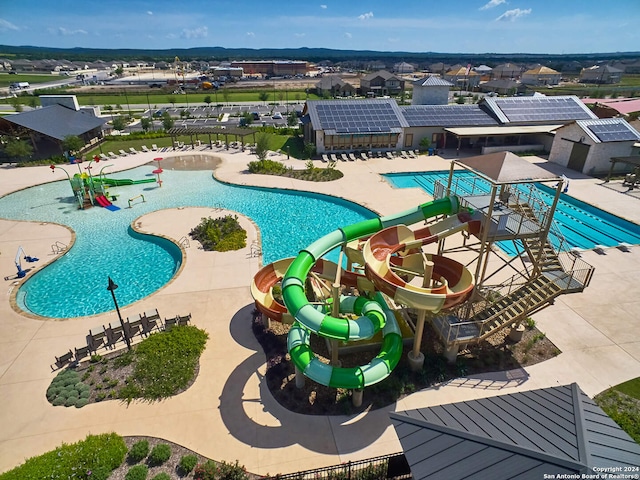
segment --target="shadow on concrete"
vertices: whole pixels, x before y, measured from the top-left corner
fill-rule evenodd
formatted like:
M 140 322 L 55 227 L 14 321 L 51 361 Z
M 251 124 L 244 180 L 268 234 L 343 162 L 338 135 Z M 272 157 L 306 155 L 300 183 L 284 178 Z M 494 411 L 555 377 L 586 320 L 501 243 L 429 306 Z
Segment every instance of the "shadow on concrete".
M 240 309 L 231 319 L 230 330 L 232 336 L 241 346 L 257 351 L 234 369 L 224 385 L 220 399 L 220 412 L 222 420 L 231 435 L 243 443 L 257 448 L 274 449 L 298 444 L 314 452 L 325 454 L 349 453 L 342 447 L 339 452 L 335 442 L 341 437 L 349 439 L 348 451 L 358 451 L 373 444 L 385 431 L 390 423 L 380 421 L 380 416 L 375 414 L 369 422 L 367 412 L 351 416 L 332 417 L 317 415 L 305 415 L 294 413 L 284 408 L 274 399 L 269 390 L 263 374 L 260 370 L 265 368 L 265 356 L 251 329 L 253 303 Z M 254 374 L 259 379 L 259 398 L 249 398 L 244 393 L 246 384 Z M 265 416 L 263 422 L 257 421 L 246 413 L 253 408 L 250 404 L 261 404 Z M 264 415 L 258 411 L 257 417 Z

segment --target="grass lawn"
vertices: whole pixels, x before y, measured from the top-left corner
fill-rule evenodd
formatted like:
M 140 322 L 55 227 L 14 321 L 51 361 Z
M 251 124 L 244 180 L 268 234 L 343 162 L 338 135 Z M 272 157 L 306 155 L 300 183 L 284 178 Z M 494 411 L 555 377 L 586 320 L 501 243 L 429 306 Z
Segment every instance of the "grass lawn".
M 599 394 L 594 397 L 595 402 L 627 433 L 637 442 L 640 443 L 640 377 L 639 377 L 610 388 Z
M 616 390 L 636 399 L 640 400 L 640 377 L 623 383 L 613 387 Z
M 29 82 L 30 84 L 34 84 L 52 81 L 57 80 L 61 78 L 67 78 L 56 75 L 44 74 L 16 74 L 0 73 L 0 87 L 8 87 L 11 83 L 20 82 Z

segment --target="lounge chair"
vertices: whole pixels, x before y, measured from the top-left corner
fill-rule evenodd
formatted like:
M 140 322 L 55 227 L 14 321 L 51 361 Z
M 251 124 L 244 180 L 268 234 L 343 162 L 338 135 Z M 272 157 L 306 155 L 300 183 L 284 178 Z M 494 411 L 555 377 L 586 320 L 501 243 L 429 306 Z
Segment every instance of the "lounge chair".
M 150 151 L 147 147 L 146 145 L 142 145 L 141 148 L 142 152 L 147 153 Z
M 124 331 L 127 337 L 131 339 L 138 334 L 142 335 L 142 318 L 138 313 L 137 317 L 128 317 L 126 322 L 124 324 Z
M 110 151 L 109 153 L 108 151 L 108 157 L 109 155 L 110 159 L 115 159 L 119 157 L 114 153 Z
M 159 329 L 158 321 L 160 320 L 160 315 L 156 309 L 149 311 L 145 312 L 142 316 L 142 330 L 141 335 L 145 336 L 149 335 L 154 329 L 160 330 Z
M 109 326 L 104 328 L 107 340 L 106 347 L 112 350 L 119 341 L 124 339 L 124 334 L 122 326 L 112 327 L 110 323 Z
M 178 322 L 178 317 L 175 317 L 171 318 L 165 318 L 164 325 L 164 329 L 165 331 L 169 331 L 175 326 L 177 326 Z
M 102 330 L 98 329 L 94 329 L 90 330 L 86 338 L 88 347 L 90 352 L 97 353 L 98 348 L 106 344 L 106 334 L 102 326 Z
M 151 150 L 153 151 L 157 151 L 158 149 L 158 148 L 156 144 L 152 144 Z
M 100 153 L 100 159 L 104 161 L 109 160 L 109 158 L 106 154 L 102 153 Z
M 136 154 L 140 153 L 133 147 L 130 147 L 129 150 L 131 153 L 132 154 Z
M 391 152 L 387 151 L 386 154 L 386 158 L 392 160 L 393 160 L 394 157 L 393 156 Z
M 338 160 L 335 154 L 331 153 L 333 154 L 330 154 L 330 158 L 332 162 L 337 162 Z
M 407 154 L 409 157 L 410 158 L 417 158 L 414 152 L 410 150 L 407 153 Z
M 183 316 L 179 315 L 176 317 L 177 323 L 180 326 L 185 326 L 189 323 L 190 323 L 191 318 L 191 314 L 190 313 L 188 314 Z
M 400 154 L 401 158 L 406 159 L 408 158 L 407 154 L 404 150 L 400 152 Z
M 325 154 L 322 155 L 322 160 L 324 163 L 328 163 L 329 161 L 329 157 Z
M 125 152 L 122 148 L 121 150 L 120 148 L 119 153 L 122 156 L 126 156 L 128 155 L 127 152 Z
M 348 158 L 346 154 L 345 153 L 341 153 L 340 156 L 341 160 L 346 162 L 347 160 L 348 162 Z
M 355 161 L 356 159 L 355 155 L 353 154 L 355 153 L 350 153 L 349 152 L 348 157 L 350 161 Z
M 363 161 L 367 161 L 368 159 L 368 157 L 366 153 L 365 152 L 361 152 L 360 156 Z
M 54 371 L 58 369 L 60 369 L 69 364 L 73 361 L 73 353 L 70 349 L 68 352 L 60 356 L 55 356 L 56 361 L 55 362 L 55 363 L 51 365 L 52 371 Z
M 88 346 L 84 346 L 82 347 L 73 349 L 75 350 L 74 359 L 74 363 L 78 363 L 84 358 L 88 357 L 90 353 L 89 348 Z

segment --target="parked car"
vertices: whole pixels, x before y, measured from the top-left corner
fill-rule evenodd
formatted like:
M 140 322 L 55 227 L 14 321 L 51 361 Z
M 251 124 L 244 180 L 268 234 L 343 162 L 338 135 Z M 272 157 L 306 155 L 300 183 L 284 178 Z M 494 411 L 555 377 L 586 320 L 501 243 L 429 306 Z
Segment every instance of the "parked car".
M 272 119 L 282 119 L 283 117 L 281 113 L 280 112 L 276 112 L 272 115 Z

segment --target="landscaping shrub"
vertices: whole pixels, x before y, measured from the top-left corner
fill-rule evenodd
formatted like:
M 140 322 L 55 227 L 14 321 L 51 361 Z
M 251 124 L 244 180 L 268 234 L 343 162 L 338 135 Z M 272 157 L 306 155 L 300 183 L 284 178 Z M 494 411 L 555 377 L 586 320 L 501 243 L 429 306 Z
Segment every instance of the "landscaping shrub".
M 106 480 L 114 469 L 118 467 L 124 460 L 127 450 L 124 440 L 114 432 L 109 434 L 89 435 L 83 440 L 73 444 L 64 444 L 54 450 L 39 456 L 30 458 L 23 464 L 1 475 L 0 480 L 34 480 L 71 478 L 97 480 Z
M 167 473 L 163 472 L 159 473 L 152 478 L 152 480 L 171 480 L 171 478 Z
M 146 480 L 148 473 L 148 467 L 145 465 L 135 465 L 129 469 L 125 476 L 125 480 Z
M 282 163 L 278 161 L 265 159 L 263 160 L 253 161 L 248 163 L 248 169 L 250 173 L 259 174 L 281 175 L 287 172 L 287 167 Z
M 185 475 L 189 474 L 193 470 L 197 464 L 197 455 L 186 455 L 181 457 L 179 464 L 179 468 L 182 474 Z
M 167 444 L 156 444 L 149 455 L 149 464 L 152 466 L 157 466 L 161 465 L 168 460 L 171 456 L 171 447 Z
M 89 402 L 79 402 L 80 399 L 88 399 L 90 395 L 90 387 L 82 382 L 78 373 L 73 369 L 65 369 L 56 376 L 47 390 L 46 395 L 48 401 L 55 406 L 64 406 L 69 407 L 73 406 L 80 408 Z
M 205 347 L 209 334 L 191 325 L 176 327 L 167 332 L 155 333 L 136 346 L 136 359 L 133 371 L 128 383 L 122 387 L 118 393 L 118 397 L 130 401 L 137 397 L 148 400 L 158 400 L 174 395 L 187 387 L 196 374 L 196 368 L 200 356 Z
M 248 476 L 246 470 L 244 466 L 239 465 L 237 459 L 234 464 L 223 462 L 218 465 L 218 480 L 247 480 Z
M 203 464 L 200 464 L 195 467 L 194 474 L 194 480 L 218 480 L 217 476 L 218 470 L 217 464 L 213 460 L 209 460 Z
M 236 250 L 246 247 L 246 231 L 240 226 L 237 216 L 228 215 L 214 219 L 210 217 L 201 219 L 201 223 L 192 230 L 189 235 L 194 239 L 201 243 L 204 250 L 213 251 L 225 251 Z
M 149 442 L 146 440 L 141 440 L 132 445 L 129 451 L 128 456 L 129 461 L 133 463 L 139 462 L 145 458 L 149 453 L 150 448 L 149 447 Z

